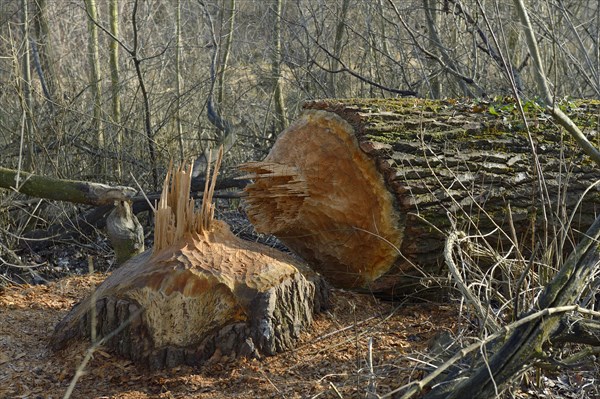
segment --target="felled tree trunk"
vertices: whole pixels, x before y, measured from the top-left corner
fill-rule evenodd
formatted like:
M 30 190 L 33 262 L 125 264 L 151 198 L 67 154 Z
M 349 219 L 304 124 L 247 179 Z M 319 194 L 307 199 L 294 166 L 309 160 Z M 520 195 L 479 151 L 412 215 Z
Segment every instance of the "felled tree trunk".
M 129 260 L 106 279 L 89 298 L 78 304 L 56 327 L 50 345 L 56 349 L 64 348 L 75 337 L 96 336 L 118 353 L 154 368 L 168 367 L 180 364 L 198 364 L 209 359 L 217 360 L 226 357 L 270 355 L 291 348 L 299 334 L 311 324 L 314 314 L 326 306 L 328 293 L 324 280 L 300 262 L 287 255 L 265 246 L 236 238 L 224 222 L 213 220 L 214 208 L 211 202 L 217 174 L 206 187 L 201 211 L 195 211 L 193 200 L 189 198 L 191 169 L 174 172 L 170 188 L 167 177 L 156 215 L 154 248 Z
M 100 205 L 111 204 L 115 201 L 124 201 L 129 199 L 135 195 L 136 190 L 130 187 L 116 186 L 110 186 L 98 183 L 60 179 L 32 174 L 26 172 L 13 170 L 0 167 L 0 188 L 10 189 L 31 196 L 54 200 L 93 205 Z
M 598 189 L 590 190 L 582 203 L 577 204 L 585 190 L 599 178 L 595 167 L 544 113 L 531 105 L 527 113 L 530 137 L 512 101 L 500 104 L 413 99 L 333 100 L 307 103 L 305 114 L 281 134 L 268 156 L 261 162 L 254 162 L 241 166 L 254 181 L 246 189 L 247 214 L 258 231 L 275 235 L 337 286 L 394 295 L 422 290 L 444 275 L 442 255 L 446 231 L 456 228 L 474 234 L 483 234 L 496 249 L 507 250 L 514 244 L 525 256 L 540 238 L 552 239 L 562 233 L 545 229 L 546 222 L 559 217 L 565 220 L 575 211 L 570 229 L 584 231 L 593 222 L 600 198 Z M 597 131 L 598 102 L 580 102 L 567 111 L 584 130 Z M 532 143 L 538 156 L 533 156 Z

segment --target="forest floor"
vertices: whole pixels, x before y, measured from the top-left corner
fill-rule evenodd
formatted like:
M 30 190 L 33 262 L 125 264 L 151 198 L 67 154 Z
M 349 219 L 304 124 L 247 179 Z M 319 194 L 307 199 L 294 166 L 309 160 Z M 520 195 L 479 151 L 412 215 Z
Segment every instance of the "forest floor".
M 425 354 L 432 339 L 440 332 L 454 332 L 458 318 L 456 306 L 433 304 L 409 304 L 401 305 L 380 301 L 369 296 L 334 290 L 331 310 L 318 316 L 311 330 L 304 334 L 293 351 L 259 359 L 242 359 L 223 364 L 212 364 L 199 367 L 179 367 L 167 370 L 150 371 L 100 349 L 96 352 L 75 387 L 71 398 L 221 398 L 225 397 L 246 398 L 326 398 L 343 397 L 364 397 L 370 381 L 380 395 L 423 376 L 426 365 Z M 23 285 L 6 287 L 0 295 L 0 398 L 63 398 L 90 345 L 86 342 L 77 342 L 62 352 L 54 353 L 48 347 L 49 338 L 55 325 L 75 303 L 90 293 L 94 286 L 100 283 L 106 275 L 95 274 L 64 278 L 46 285 Z M 372 338 L 373 375 L 367 367 L 368 342 Z
M 122 399 L 227 398 L 253 399 L 266 398 L 366 398 L 369 387 L 380 396 L 423 377 L 432 369 L 434 350 L 441 337 L 452 337 L 459 327 L 457 306 L 450 304 L 397 304 L 378 300 L 372 297 L 334 289 L 331 309 L 317 317 L 310 331 L 302 335 L 295 350 L 260 359 L 240 359 L 226 363 L 209 364 L 197 367 L 178 367 L 166 370 L 150 371 L 101 349 L 96 351 L 75 385 L 71 398 L 96 399 L 118 398 Z M 93 275 L 66 277 L 46 285 L 17 285 L 4 288 L 0 292 L 0 398 L 49 399 L 63 398 L 89 348 L 89 342 L 77 342 L 57 354 L 47 347 L 54 325 L 65 315 L 72 305 L 90 293 L 106 276 L 98 273 Z M 552 378 L 542 377 L 542 388 L 517 389 L 505 397 L 520 398 L 593 398 L 594 373 L 582 372 L 556 375 Z M 368 367 L 368 340 L 372 340 L 372 374 Z
M 53 352 L 47 347 L 54 327 L 74 304 L 86 297 L 107 276 L 106 272 L 84 274 L 91 260 L 97 270 L 108 270 L 113 256 L 101 236 L 93 240 L 96 251 L 90 254 L 90 245 L 61 245 L 32 255 L 28 261 L 46 263 L 46 272 L 30 280 L 41 284 L 16 284 L 0 287 L 0 398 L 55 399 L 64 397 L 70 386 L 74 382 L 71 398 L 171 399 L 176 398 L 374 398 L 369 392 L 383 395 L 427 375 L 443 357 L 447 358 L 457 351 L 456 343 L 467 331 L 475 335 L 477 330 L 465 324 L 470 319 L 461 313 L 458 301 L 442 303 L 382 301 L 371 296 L 333 289 L 330 309 L 317 316 L 310 330 L 304 333 L 293 351 L 259 359 L 239 359 L 232 361 L 154 371 L 143 368 L 102 348 L 95 351 L 75 383 L 76 374 L 90 347 L 89 342 L 76 342 L 61 352 Z M 520 398 L 591 398 L 599 392 L 594 386 L 599 374 L 597 363 L 581 371 L 555 373 L 552 377 L 538 376 L 537 381 L 516 388 L 505 397 Z M 243 221 L 235 218 L 229 221 L 233 229 L 242 235 Z M 455 346 L 444 355 L 442 347 Z M 368 359 L 372 358 L 372 371 Z

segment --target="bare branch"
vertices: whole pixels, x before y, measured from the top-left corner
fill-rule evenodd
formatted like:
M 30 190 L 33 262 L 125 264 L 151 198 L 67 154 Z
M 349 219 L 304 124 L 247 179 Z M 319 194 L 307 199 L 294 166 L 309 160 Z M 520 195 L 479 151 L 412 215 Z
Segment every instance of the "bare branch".
M 534 74 L 543 99 L 556 121 L 570 133 L 578 143 L 586 154 L 595 162 L 600 166 L 600 151 L 588 140 L 580 129 L 573 122 L 555 103 L 554 98 L 548 86 L 539 50 L 527 11 L 522 0 L 513 0 L 523 27 L 527 43 L 535 65 Z

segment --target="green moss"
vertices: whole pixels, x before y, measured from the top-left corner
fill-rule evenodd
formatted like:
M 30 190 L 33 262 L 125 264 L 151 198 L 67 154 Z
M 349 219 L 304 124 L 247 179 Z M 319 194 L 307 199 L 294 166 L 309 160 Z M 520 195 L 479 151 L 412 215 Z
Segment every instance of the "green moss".
M 551 116 L 537 100 L 523 101 L 522 106 L 528 123 L 526 127 L 516 101 L 510 97 L 497 97 L 491 100 L 465 99 L 455 99 L 437 100 L 414 98 L 376 99 L 348 99 L 323 101 L 328 109 L 335 108 L 339 109 L 344 113 L 351 113 L 360 117 L 362 132 L 366 139 L 391 144 L 406 140 L 412 140 L 425 132 L 430 136 L 441 135 L 447 139 L 480 141 L 492 137 L 517 135 L 523 137 L 527 137 L 527 128 L 539 144 L 555 144 L 559 141 L 575 146 L 575 142 L 553 123 Z M 559 105 L 583 131 L 591 129 L 600 130 L 597 116 L 600 109 L 600 100 L 564 100 Z M 397 117 L 406 114 L 406 119 Z

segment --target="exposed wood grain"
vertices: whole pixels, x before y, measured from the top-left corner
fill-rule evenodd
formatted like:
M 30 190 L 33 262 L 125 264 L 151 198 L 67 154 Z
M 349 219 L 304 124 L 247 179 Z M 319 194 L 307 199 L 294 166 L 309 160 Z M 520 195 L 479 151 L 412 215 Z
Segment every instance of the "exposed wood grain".
M 56 327 L 50 344 L 56 349 L 65 348 L 74 338 L 87 336 L 108 337 L 107 345 L 119 354 L 154 368 L 170 367 L 180 364 L 198 364 L 211 359 L 216 362 L 222 357 L 254 356 L 269 355 L 292 348 L 300 333 L 312 323 L 313 315 L 327 306 L 328 291 L 325 281 L 299 260 L 266 246 L 243 240 L 233 235 L 226 223 L 213 219 L 214 211 L 212 200 L 216 178 L 207 178 L 202 208 L 198 211 L 189 197 L 191 169 L 183 168 L 167 177 L 156 215 L 154 248 L 131 259 L 114 272 L 85 300 L 77 305 Z M 111 332 L 123 326 L 122 331 L 111 338 Z
M 594 187 L 579 204 L 583 192 L 600 178 L 595 166 L 541 108 L 532 105 L 527 113 L 530 136 L 509 98 L 500 104 L 457 100 L 435 101 L 416 99 L 352 99 L 307 102 L 305 114 L 281 135 L 264 163 L 252 163 L 242 168 L 253 173 L 254 183 L 246 188 L 250 220 L 262 231 L 275 234 L 336 285 L 389 294 L 400 294 L 423 290 L 445 276 L 441 256 L 446 232 L 455 227 L 471 234 L 488 234 L 489 244 L 503 252 L 515 245 L 523 255 L 529 253 L 539 239 L 559 237 L 563 232 L 547 228 L 558 220 L 567 221 L 574 211 L 573 225 L 568 226 L 566 253 L 571 250 L 582 232 L 592 223 L 600 205 L 599 191 Z M 597 136 L 599 102 L 590 101 L 569 104 L 566 110 L 592 138 Z M 273 163 L 309 189 L 299 194 L 270 192 L 275 187 L 281 187 L 282 174 L 269 176 Z M 368 240 L 367 235 L 378 237 L 382 245 L 372 252 L 360 245 Z M 509 223 L 512 219 L 519 242 L 513 243 Z M 384 209 L 379 202 L 391 195 L 390 206 Z M 347 157 L 355 164 L 341 166 Z M 378 258 L 372 253 L 385 254 L 385 259 Z M 343 146 L 332 145 L 337 141 L 344 142 Z M 376 173 L 365 174 L 372 167 Z

